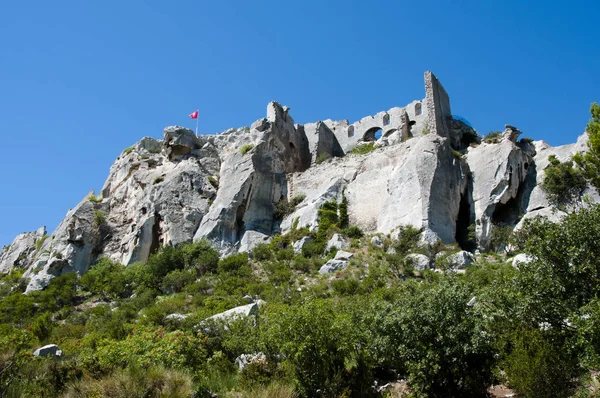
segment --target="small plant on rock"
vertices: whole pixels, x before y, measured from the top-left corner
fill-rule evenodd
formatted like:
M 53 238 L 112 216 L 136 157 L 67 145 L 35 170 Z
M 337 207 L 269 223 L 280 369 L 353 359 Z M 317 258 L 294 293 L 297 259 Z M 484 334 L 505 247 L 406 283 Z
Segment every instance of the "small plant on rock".
M 94 213 L 94 223 L 96 227 L 98 227 L 103 224 L 106 220 L 106 216 L 104 212 L 101 210 L 95 210 Z
M 240 152 L 241 155 L 244 155 L 250 151 L 254 148 L 254 145 L 250 144 L 246 144 L 241 147 Z

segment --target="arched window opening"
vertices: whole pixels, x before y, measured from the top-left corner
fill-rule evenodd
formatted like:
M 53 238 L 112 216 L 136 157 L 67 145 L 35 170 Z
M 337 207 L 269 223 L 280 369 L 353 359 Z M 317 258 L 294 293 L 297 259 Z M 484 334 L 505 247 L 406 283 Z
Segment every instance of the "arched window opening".
M 383 125 L 386 126 L 390 124 L 390 116 L 387 114 L 386 113 L 383 117 Z
M 366 142 L 370 142 L 377 141 L 382 135 L 382 128 L 378 127 L 373 127 L 368 130 L 365 133 L 362 140 Z
M 417 116 L 422 114 L 422 104 L 420 102 L 415 105 L 415 115 Z
M 348 129 L 348 136 L 349 138 L 354 136 L 354 126 L 349 126 Z

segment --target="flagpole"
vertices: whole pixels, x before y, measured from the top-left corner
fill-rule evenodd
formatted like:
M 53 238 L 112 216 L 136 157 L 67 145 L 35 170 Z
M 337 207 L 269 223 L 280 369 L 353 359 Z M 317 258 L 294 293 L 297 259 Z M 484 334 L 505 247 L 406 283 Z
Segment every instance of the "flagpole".
M 198 116 L 200 115 L 197 115 L 196 120 L 197 124 L 196 122 L 196 137 L 198 134 L 198 121 L 199 117 Z

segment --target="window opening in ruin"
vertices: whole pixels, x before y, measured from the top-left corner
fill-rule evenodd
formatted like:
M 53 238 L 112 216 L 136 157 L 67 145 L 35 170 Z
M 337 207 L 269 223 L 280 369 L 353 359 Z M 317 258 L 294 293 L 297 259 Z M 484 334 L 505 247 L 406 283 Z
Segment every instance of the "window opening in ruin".
M 417 103 L 415 106 L 415 115 L 417 115 L 417 116 L 422 114 L 422 105 L 421 103 Z
M 386 126 L 390 124 L 390 118 L 388 114 L 387 114 L 383 116 L 383 125 Z
M 363 141 L 369 142 L 378 140 L 382 135 L 382 128 L 378 127 L 373 127 L 368 130 L 367 130 L 363 136 Z
M 354 136 L 354 126 L 349 126 L 348 129 L 348 136 L 349 138 Z

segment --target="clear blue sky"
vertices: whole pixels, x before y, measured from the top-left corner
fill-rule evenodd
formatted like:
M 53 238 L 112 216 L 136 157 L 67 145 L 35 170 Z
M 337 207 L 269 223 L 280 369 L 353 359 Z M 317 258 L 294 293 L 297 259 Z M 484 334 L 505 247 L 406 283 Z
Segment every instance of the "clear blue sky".
M 135 0 L 80 1 L 5 0 L 0 3 L 0 173 L 0 245 L 10 243 L 16 234 L 46 225 L 51 233 L 65 214 L 93 188 L 101 188 L 111 165 L 120 152 L 144 136 L 161 137 L 164 126 L 176 124 L 195 127 L 187 114 L 200 108 L 200 132 L 211 133 L 246 125 L 265 115 L 266 104 L 273 99 L 291 107 L 291 115 L 300 123 L 329 118 L 354 120 L 424 97 L 422 72 L 432 69 L 451 96 L 452 112 L 468 119 L 480 133 L 503 129 L 505 123 L 516 125 L 530 138 L 544 139 L 554 145 L 572 142 L 582 132 L 589 117 L 589 103 L 600 100 L 600 42 L 598 38 L 599 1 L 413 1 L 262 0 L 194 1 Z

